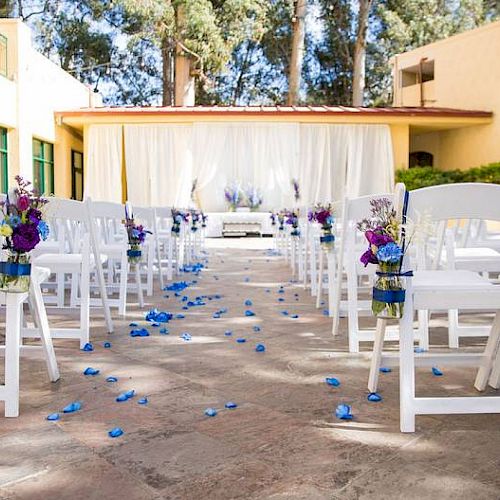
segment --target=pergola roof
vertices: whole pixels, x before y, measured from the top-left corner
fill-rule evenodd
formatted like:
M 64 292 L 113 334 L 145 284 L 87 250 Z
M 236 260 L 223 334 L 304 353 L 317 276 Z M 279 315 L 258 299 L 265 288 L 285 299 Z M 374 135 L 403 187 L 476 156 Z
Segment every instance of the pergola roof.
M 382 108 L 331 106 L 320 105 L 322 106 L 203 106 L 181 107 L 172 106 L 164 107 L 157 106 L 141 107 L 132 106 L 84 108 L 59 112 L 56 114 L 62 117 L 81 116 L 118 115 L 123 116 L 136 115 L 192 115 L 201 116 L 208 115 L 255 116 L 276 115 L 280 116 L 313 115 L 330 115 L 339 116 L 343 115 L 366 116 L 394 116 L 448 117 L 492 118 L 493 114 L 489 111 L 423 107 L 386 107 Z

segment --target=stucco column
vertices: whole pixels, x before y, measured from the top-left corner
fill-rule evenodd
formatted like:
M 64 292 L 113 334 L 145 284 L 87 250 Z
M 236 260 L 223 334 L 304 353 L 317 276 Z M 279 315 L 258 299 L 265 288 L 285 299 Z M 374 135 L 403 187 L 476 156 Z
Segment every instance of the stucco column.
M 409 164 L 409 124 L 392 124 L 390 126 L 393 149 L 394 167 L 395 169 L 408 168 Z

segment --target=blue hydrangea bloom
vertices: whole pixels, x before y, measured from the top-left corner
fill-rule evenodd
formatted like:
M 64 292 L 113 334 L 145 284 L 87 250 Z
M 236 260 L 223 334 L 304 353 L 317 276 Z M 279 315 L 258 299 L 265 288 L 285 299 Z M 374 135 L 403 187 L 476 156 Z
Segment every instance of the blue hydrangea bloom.
M 402 255 L 402 250 L 395 242 L 390 242 L 380 247 L 379 247 L 376 255 L 379 262 L 394 264 L 396 264 L 401 261 Z

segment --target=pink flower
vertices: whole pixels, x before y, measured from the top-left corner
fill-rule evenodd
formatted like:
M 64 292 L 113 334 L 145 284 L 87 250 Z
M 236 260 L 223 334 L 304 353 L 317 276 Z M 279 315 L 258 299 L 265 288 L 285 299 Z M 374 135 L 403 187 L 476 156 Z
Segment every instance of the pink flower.
M 28 197 L 28 196 L 23 195 L 19 197 L 17 201 L 17 206 L 18 210 L 22 212 L 28 209 L 30 205 L 30 200 Z

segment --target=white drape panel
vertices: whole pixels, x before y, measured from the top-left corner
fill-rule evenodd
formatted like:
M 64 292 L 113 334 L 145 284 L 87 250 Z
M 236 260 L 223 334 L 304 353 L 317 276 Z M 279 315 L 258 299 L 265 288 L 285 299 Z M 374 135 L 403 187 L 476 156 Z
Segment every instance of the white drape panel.
M 291 189 L 291 176 L 298 174 L 299 127 L 297 123 L 228 122 L 224 123 L 195 123 L 193 129 L 193 175 L 198 181 L 199 200 L 204 211 L 218 211 L 225 210 L 224 189 L 227 185 L 237 181 L 243 185 L 250 184 L 262 190 L 264 202 L 262 209 L 268 209 L 290 204 L 293 196 Z
M 348 137 L 348 155 L 345 194 L 352 197 L 378 193 L 391 192 L 394 185 L 394 166 L 391 135 L 389 125 L 351 125 Z
M 96 201 L 109 201 L 122 203 L 122 125 L 89 125 L 87 154 L 85 165 L 84 182 L 85 196 L 90 197 Z
M 131 203 L 140 206 L 162 206 L 166 205 L 187 206 L 189 202 L 192 176 L 192 126 L 181 124 L 157 124 L 149 125 L 141 124 L 139 125 L 125 125 L 124 129 L 125 137 L 125 150 L 128 198 Z

